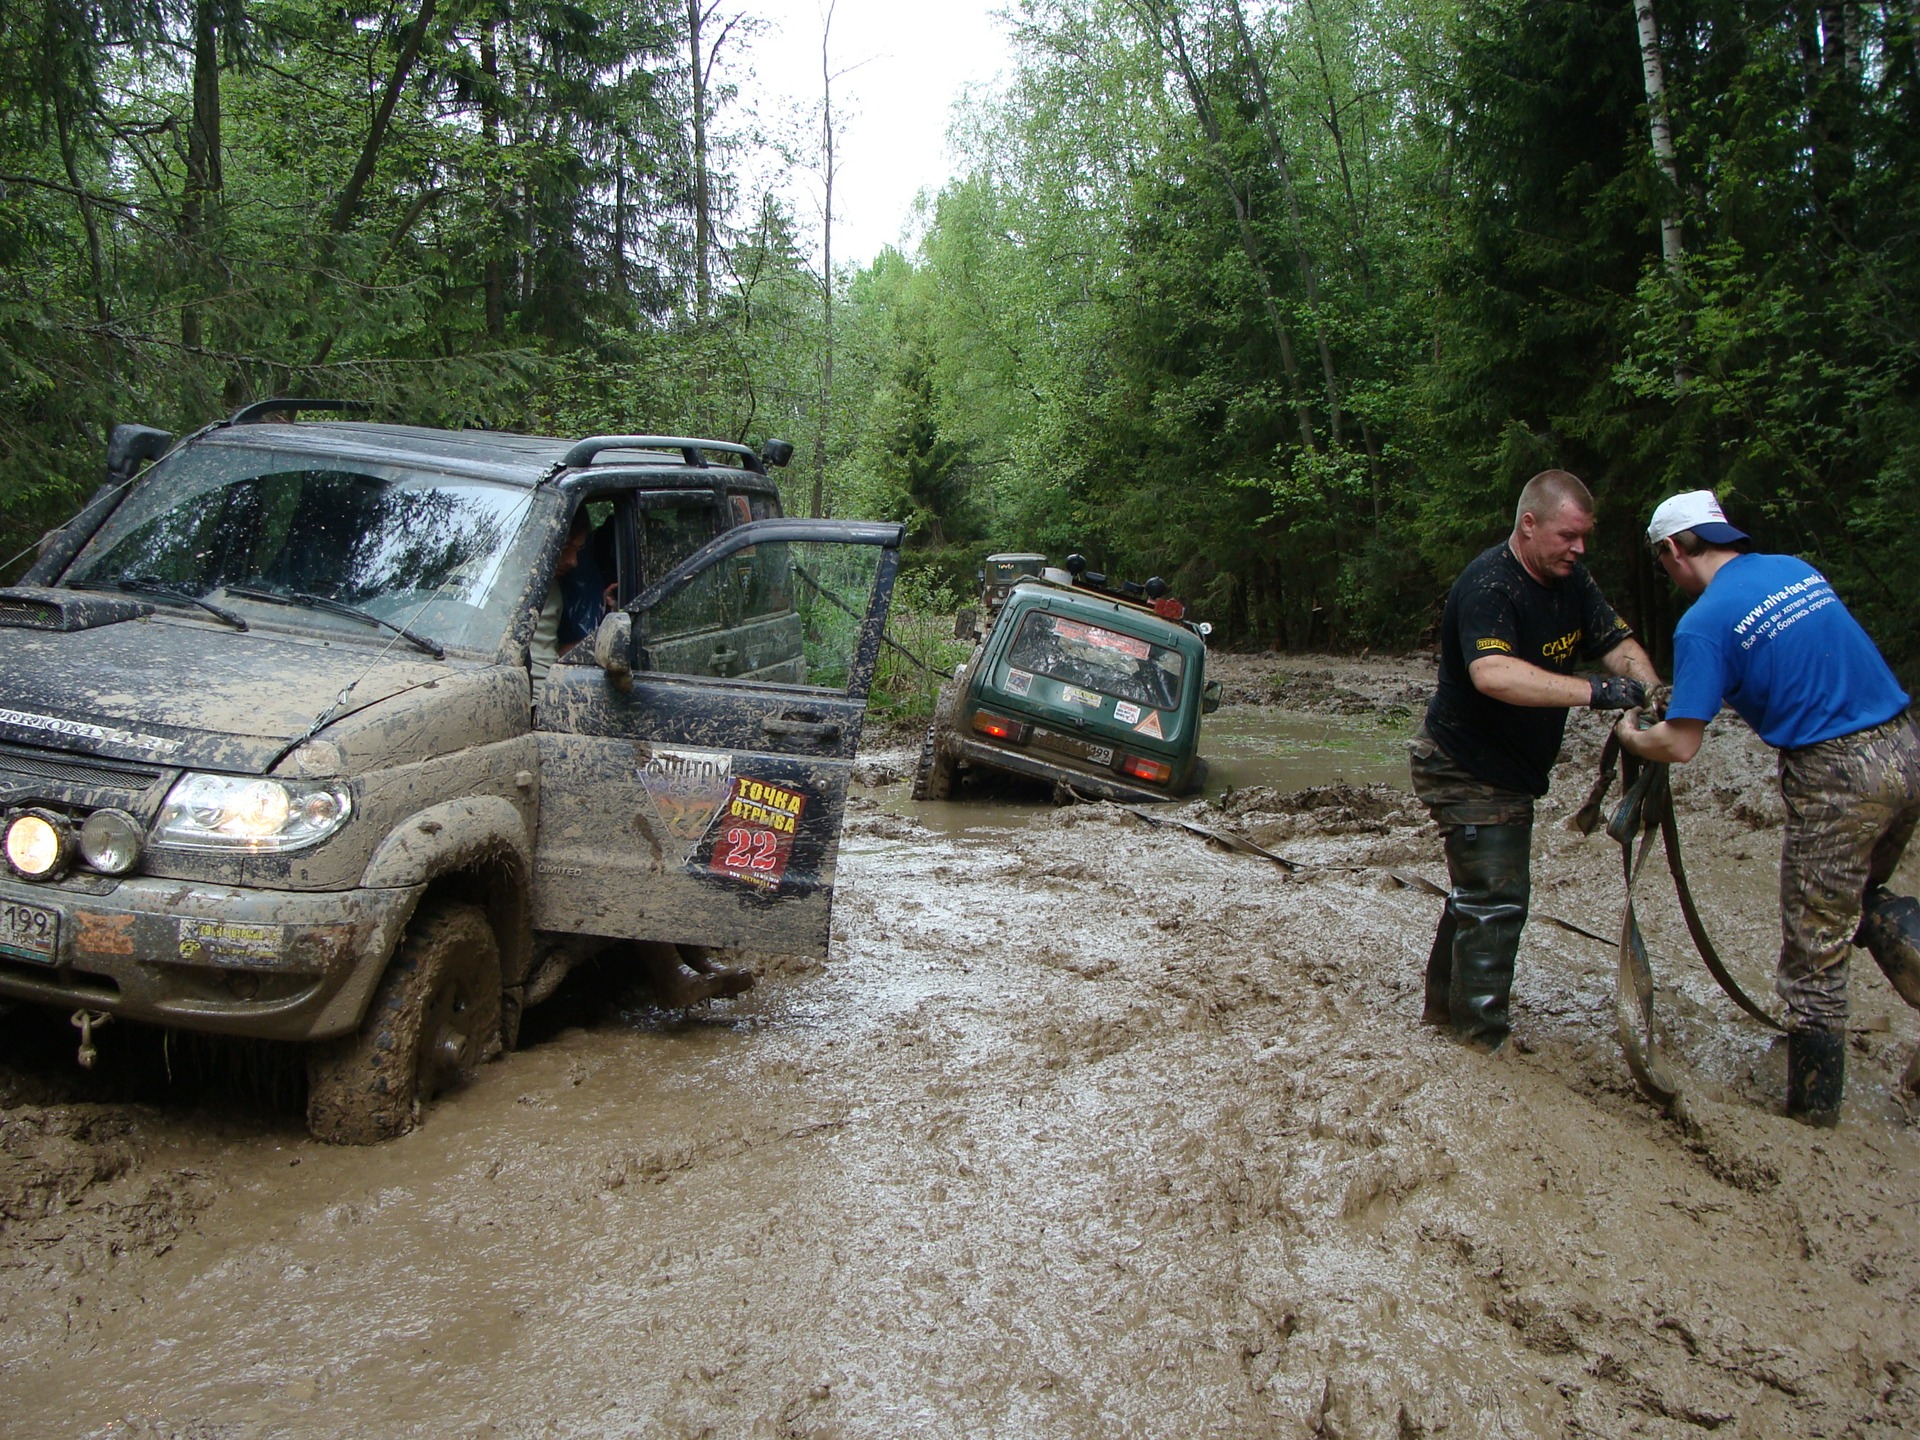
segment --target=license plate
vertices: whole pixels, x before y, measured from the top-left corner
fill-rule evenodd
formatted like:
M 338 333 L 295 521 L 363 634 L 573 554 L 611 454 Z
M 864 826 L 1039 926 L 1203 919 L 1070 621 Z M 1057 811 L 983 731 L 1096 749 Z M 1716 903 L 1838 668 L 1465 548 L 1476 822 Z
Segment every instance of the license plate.
M 1111 747 L 1094 745 L 1076 738 L 1037 728 L 1033 737 L 1035 745 L 1084 760 L 1095 766 L 1106 767 L 1112 764 L 1114 751 Z
M 52 908 L 13 901 L 0 902 L 0 954 L 51 964 L 56 961 L 60 913 Z

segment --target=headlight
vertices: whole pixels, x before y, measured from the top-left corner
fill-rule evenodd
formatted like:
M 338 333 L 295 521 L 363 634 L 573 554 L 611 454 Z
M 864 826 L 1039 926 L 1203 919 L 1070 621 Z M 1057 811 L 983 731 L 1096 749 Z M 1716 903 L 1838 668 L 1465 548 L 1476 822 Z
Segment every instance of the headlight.
M 57 813 L 41 810 L 29 810 L 16 816 L 7 824 L 4 840 L 5 855 L 9 867 L 21 877 L 37 880 L 58 878 L 71 862 L 73 850 L 73 833 L 68 821 Z
M 131 815 L 118 809 L 104 808 L 89 815 L 79 831 L 79 845 L 82 856 L 93 869 L 109 875 L 125 874 L 133 869 L 141 853 L 142 832 L 138 821 Z
M 152 842 L 186 848 L 280 852 L 312 845 L 332 834 L 350 817 L 351 803 L 347 789 L 336 784 L 290 783 L 275 779 L 188 773 L 172 787 L 152 830 Z

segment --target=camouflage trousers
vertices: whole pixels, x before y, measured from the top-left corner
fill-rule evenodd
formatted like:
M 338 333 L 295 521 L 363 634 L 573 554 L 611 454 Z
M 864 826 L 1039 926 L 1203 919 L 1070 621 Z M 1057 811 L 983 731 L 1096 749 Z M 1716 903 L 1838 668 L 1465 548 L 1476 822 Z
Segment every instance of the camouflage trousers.
M 1780 752 L 1777 771 L 1787 814 L 1780 869 L 1781 946 L 1775 989 L 1788 1007 L 1790 1028 L 1840 1032 L 1848 1016 L 1847 987 L 1850 950 L 1860 923 L 1866 890 L 1889 880 L 1920 820 L 1920 733 L 1909 710 L 1880 726 L 1810 746 Z
M 1409 743 L 1411 778 L 1415 795 L 1428 809 L 1443 832 L 1454 827 L 1515 824 L 1532 825 L 1534 816 L 1534 801 L 1531 795 L 1498 787 L 1481 780 L 1462 768 L 1430 737 L 1423 723 Z

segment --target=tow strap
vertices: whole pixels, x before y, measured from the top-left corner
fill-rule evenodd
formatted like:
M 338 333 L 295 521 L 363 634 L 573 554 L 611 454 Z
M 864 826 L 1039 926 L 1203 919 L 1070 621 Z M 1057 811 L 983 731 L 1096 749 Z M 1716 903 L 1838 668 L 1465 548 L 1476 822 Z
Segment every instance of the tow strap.
M 1686 876 L 1672 801 L 1668 764 L 1641 761 L 1624 750 L 1610 732 L 1601 752 L 1598 773 L 1585 802 L 1567 823 L 1582 835 L 1590 835 L 1598 825 L 1607 794 L 1618 774 L 1624 791 L 1605 829 L 1621 848 L 1626 900 L 1617 941 L 1561 916 L 1536 912 L 1528 918 L 1618 948 L 1614 995 L 1617 1029 L 1624 1057 L 1641 1090 L 1664 1104 L 1677 1098 L 1680 1088 L 1658 1042 L 1653 1009 L 1654 985 L 1648 951 L 1637 919 L 1635 896 L 1657 833 L 1660 838 L 1687 932 L 1711 975 L 1738 1008 L 1765 1026 L 1784 1031 L 1784 1024 L 1747 994 L 1729 972 L 1705 928 Z M 1123 804 L 1119 808 L 1149 824 L 1177 827 L 1236 852 L 1267 860 L 1291 875 L 1382 871 L 1397 884 L 1446 899 L 1450 891 L 1423 876 L 1398 869 L 1365 865 L 1308 865 L 1288 859 L 1237 833 Z M 1074 799 L 1087 803 L 1093 798 L 1074 792 Z
M 1627 1064 L 1643 1091 L 1662 1102 L 1675 1100 L 1680 1089 L 1659 1046 L 1653 1015 L 1654 984 L 1645 943 L 1636 917 L 1635 894 L 1657 831 L 1660 837 L 1687 931 L 1708 970 L 1729 998 L 1751 1017 L 1774 1030 L 1785 1030 L 1783 1024 L 1751 998 L 1731 975 L 1703 925 L 1686 876 L 1674 814 L 1668 764 L 1642 761 L 1624 751 L 1611 732 L 1602 749 L 1598 774 L 1587 799 L 1569 824 L 1582 835 L 1592 834 L 1617 768 L 1624 789 L 1607 827 L 1607 834 L 1621 847 L 1625 892 L 1614 997 L 1619 1038 Z

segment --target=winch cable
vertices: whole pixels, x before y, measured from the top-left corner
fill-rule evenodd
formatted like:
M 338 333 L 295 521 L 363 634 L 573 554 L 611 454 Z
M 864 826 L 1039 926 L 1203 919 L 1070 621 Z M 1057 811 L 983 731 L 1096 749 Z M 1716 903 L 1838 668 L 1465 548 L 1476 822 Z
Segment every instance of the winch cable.
M 1290 875 L 1304 878 L 1320 874 L 1347 874 L 1379 872 L 1403 888 L 1415 889 L 1442 899 L 1450 897 L 1449 889 L 1417 873 L 1384 866 L 1362 864 L 1340 865 L 1311 865 L 1284 857 L 1231 830 L 1224 830 L 1134 806 L 1115 803 L 1117 808 L 1151 825 L 1178 828 L 1238 853 L 1266 860 Z M 1616 940 L 1569 919 L 1548 913 L 1531 912 L 1529 919 L 1611 946 Z M 1062 786 L 1078 803 L 1099 803 L 1096 797 L 1088 796 L 1068 786 Z
M 1528 918 L 1618 949 L 1613 1002 L 1619 1039 L 1628 1067 L 1645 1094 L 1667 1104 L 1679 1096 L 1679 1086 L 1657 1040 L 1653 1009 L 1654 985 L 1649 954 L 1637 917 L 1636 892 L 1658 834 L 1688 934 L 1711 976 L 1742 1011 L 1772 1030 L 1785 1030 L 1782 1022 L 1752 999 L 1732 976 L 1706 930 L 1686 876 L 1670 787 L 1670 767 L 1663 763 L 1643 762 L 1625 752 L 1610 733 L 1601 753 L 1599 772 L 1586 801 L 1567 823 L 1584 836 L 1594 830 L 1617 770 L 1625 787 L 1606 829 L 1622 850 L 1625 901 L 1619 936 L 1610 937 L 1561 916 L 1534 911 Z M 1234 851 L 1266 860 L 1293 876 L 1379 871 L 1398 884 L 1446 900 L 1448 889 L 1416 873 L 1375 865 L 1309 865 L 1286 858 L 1237 833 L 1125 804 L 1120 809 L 1149 824 L 1179 828 Z M 1089 802 L 1094 799 L 1066 786 L 1075 801 Z
M 1621 846 L 1625 893 L 1615 990 L 1615 1009 L 1623 1055 L 1642 1090 L 1664 1103 L 1677 1097 L 1678 1086 L 1658 1047 L 1653 1018 L 1653 979 L 1634 899 L 1657 831 L 1686 928 L 1706 968 L 1730 999 L 1745 1013 L 1769 1028 L 1783 1032 L 1784 1024 L 1752 999 L 1732 976 L 1706 930 L 1687 880 L 1677 827 L 1668 764 L 1642 761 L 1625 752 L 1611 732 L 1602 750 L 1599 773 L 1587 801 L 1569 822 L 1581 834 L 1591 834 L 1617 766 L 1625 791 L 1607 826 L 1608 836 Z

